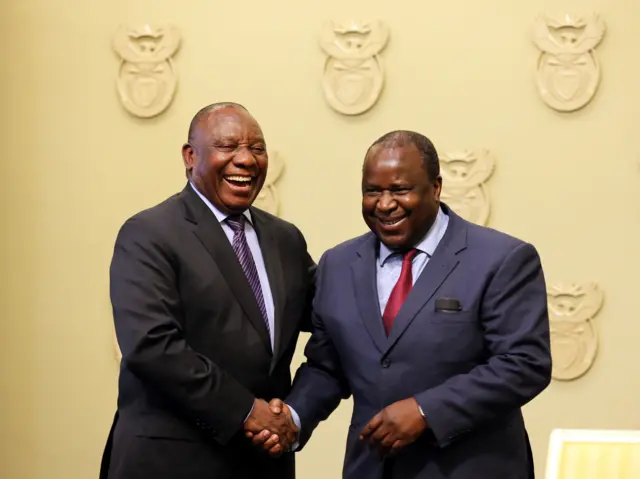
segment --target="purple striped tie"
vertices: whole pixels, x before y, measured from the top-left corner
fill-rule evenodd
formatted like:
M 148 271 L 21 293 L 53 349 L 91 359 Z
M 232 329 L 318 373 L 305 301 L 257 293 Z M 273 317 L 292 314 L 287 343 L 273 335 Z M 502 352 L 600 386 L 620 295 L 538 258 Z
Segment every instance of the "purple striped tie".
M 255 297 L 269 334 L 270 336 L 270 328 L 263 295 L 258 273 L 251 251 L 247 242 L 244 229 L 245 221 L 245 216 L 231 216 L 226 219 L 227 224 L 230 226 L 234 233 L 232 245 Z

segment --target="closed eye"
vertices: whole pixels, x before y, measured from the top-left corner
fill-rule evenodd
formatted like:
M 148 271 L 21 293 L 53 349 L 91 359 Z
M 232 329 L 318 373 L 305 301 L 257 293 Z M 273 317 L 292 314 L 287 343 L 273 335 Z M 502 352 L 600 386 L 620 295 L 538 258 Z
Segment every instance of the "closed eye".
M 237 147 L 236 145 L 226 144 L 219 144 L 215 145 L 215 147 L 216 149 L 224 151 L 232 151 L 236 149 Z

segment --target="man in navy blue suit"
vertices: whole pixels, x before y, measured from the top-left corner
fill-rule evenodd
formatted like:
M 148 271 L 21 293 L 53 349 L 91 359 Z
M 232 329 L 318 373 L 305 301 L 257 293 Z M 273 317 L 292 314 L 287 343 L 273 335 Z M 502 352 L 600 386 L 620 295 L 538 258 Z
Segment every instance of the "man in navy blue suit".
M 538 251 L 529 243 L 466 221 L 439 200 L 442 184 L 437 153 L 431 141 L 416 132 L 398 131 L 381 136 L 368 150 L 363 167 L 362 213 L 371 232 L 339 245 L 325 253 L 319 262 L 313 320 L 314 331 L 305 351 L 307 362 L 300 367 L 286 403 L 272 401 L 271 408 L 291 414 L 300 428 L 298 450 L 305 445 L 315 427 L 332 413 L 342 399 L 353 395 L 354 408 L 348 434 L 343 472 L 344 479 L 524 479 L 533 477 L 533 461 L 521 409 L 550 383 L 551 359 L 545 282 Z M 253 440 L 276 455 L 283 452 L 276 436 L 264 431 Z

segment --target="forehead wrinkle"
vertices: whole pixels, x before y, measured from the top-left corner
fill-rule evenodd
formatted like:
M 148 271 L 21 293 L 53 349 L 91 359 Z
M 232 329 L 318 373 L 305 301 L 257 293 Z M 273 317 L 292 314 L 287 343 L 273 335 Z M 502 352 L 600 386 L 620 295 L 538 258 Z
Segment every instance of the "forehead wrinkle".
M 227 112 L 222 109 L 212 111 L 205 119 L 204 124 L 199 124 L 198 131 L 205 134 L 209 142 L 225 139 L 241 140 L 245 136 L 249 142 L 265 142 L 261 128 L 255 119 L 250 115 L 242 110 L 235 108 L 226 108 Z

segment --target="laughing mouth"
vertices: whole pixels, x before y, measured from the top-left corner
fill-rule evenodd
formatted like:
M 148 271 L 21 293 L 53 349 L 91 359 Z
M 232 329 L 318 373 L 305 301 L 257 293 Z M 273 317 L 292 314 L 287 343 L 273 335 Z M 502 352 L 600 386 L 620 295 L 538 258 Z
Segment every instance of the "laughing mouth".
M 404 217 L 396 218 L 391 218 L 387 219 L 377 218 L 378 222 L 382 225 L 388 227 L 396 225 L 406 218 L 403 216 Z
M 250 187 L 253 181 L 253 176 L 231 175 L 229 176 L 225 176 L 224 179 L 226 181 L 230 184 L 237 187 Z

